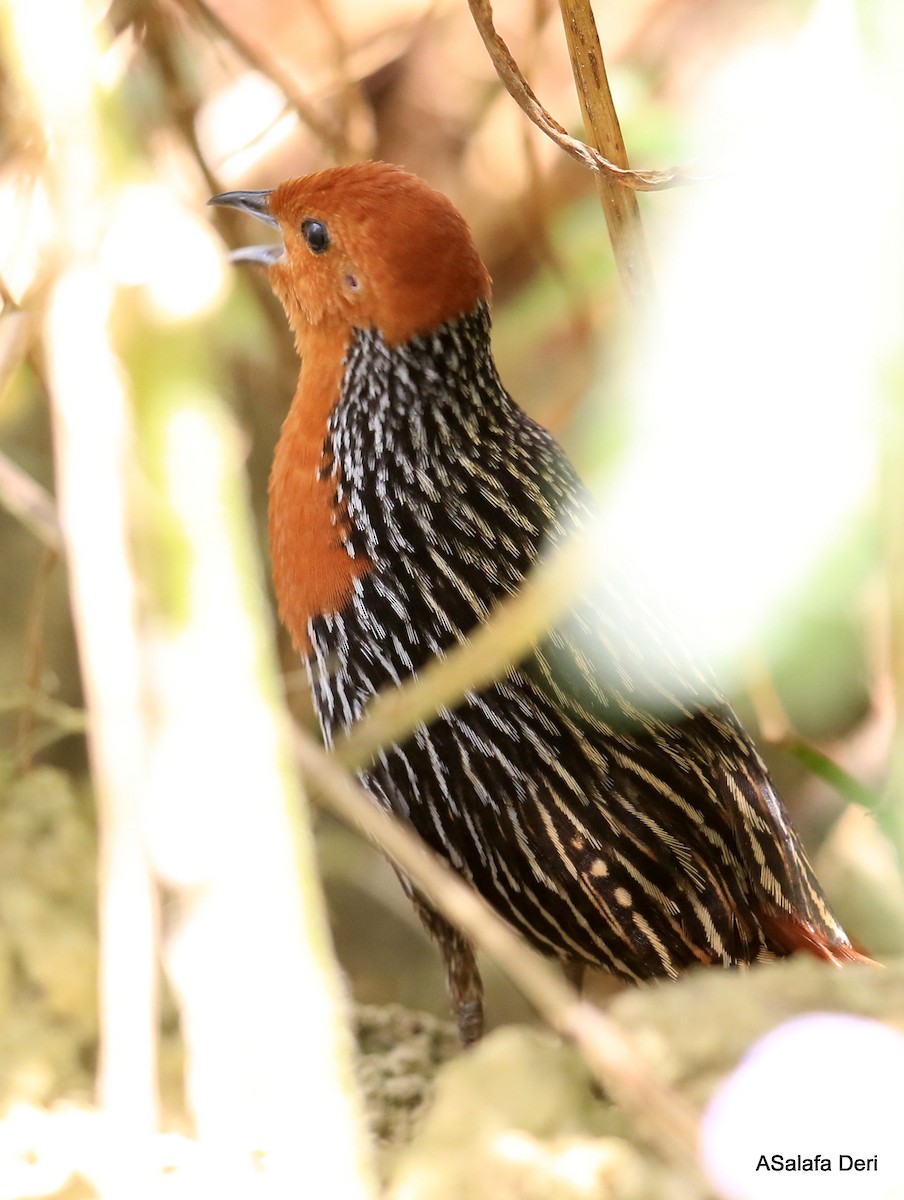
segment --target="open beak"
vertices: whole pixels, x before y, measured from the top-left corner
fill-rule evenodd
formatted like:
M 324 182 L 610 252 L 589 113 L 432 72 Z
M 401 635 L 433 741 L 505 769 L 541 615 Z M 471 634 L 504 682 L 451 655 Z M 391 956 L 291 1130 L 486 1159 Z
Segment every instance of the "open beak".
M 234 191 L 220 194 L 213 197 L 208 201 L 208 205 L 235 208 L 247 213 L 278 229 L 278 222 L 271 213 L 269 207 L 270 190 L 262 191 Z M 281 242 L 276 244 L 248 246 L 231 251 L 229 255 L 230 261 L 236 263 L 254 263 L 270 266 L 281 258 L 284 252 L 284 246 Z

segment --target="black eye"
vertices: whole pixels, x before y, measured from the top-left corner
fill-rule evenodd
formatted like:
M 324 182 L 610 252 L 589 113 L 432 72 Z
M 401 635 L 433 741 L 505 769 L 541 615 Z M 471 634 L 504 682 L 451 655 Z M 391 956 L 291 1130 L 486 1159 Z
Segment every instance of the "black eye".
M 327 250 L 330 244 L 330 237 L 327 227 L 323 222 L 313 219 L 304 219 L 301 224 L 301 232 L 310 250 L 317 255 Z

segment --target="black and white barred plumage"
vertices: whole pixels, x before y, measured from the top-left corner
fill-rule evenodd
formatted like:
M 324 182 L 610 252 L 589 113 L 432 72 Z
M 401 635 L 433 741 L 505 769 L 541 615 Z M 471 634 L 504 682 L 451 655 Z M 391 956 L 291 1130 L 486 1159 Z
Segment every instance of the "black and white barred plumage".
M 791 915 L 839 950 L 850 945 L 829 909 L 754 747 L 706 678 L 690 662 L 676 661 L 674 691 L 661 680 L 661 663 L 648 663 L 650 616 L 620 581 L 602 597 L 581 597 L 570 614 L 518 668 L 418 730 L 404 745 L 385 751 L 361 779 L 377 800 L 404 818 L 538 948 L 567 962 L 593 964 L 631 980 L 675 974 L 694 963 L 740 964 L 789 949 L 775 931 Z M 489 347 L 489 314 L 482 301 L 473 312 L 400 346 L 389 347 L 376 330 L 355 331 L 346 359 L 341 395 L 332 413 L 324 459 L 348 517 L 347 552 L 374 565 L 355 582 L 352 599 L 340 613 L 310 620 L 310 674 L 325 740 L 351 728 L 378 690 L 397 685 L 468 635 L 502 597 L 516 590 L 543 554 L 592 520 L 592 503 L 559 445 L 512 402 L 498 380 Z M 428 909 L 427 920 L 446 948 L 458 1002 L 479 1004 L 479 983 L 468 946 Z

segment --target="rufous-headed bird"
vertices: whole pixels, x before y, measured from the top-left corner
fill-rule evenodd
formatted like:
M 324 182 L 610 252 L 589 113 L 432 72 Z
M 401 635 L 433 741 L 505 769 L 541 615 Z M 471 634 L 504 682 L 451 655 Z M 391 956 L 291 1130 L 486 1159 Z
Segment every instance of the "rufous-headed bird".
M 234 258 L 263 265 L 286 312 L 302 362 L 298 385 L 276 449 L 270 482 L 269 528 L 273 575 L 281 617 L 306 664 L 325 742 L 352 728 L 376 693 L 404 682 L 468 637 L 503 598 L 518 590 L 545 552 L 593 520 L 593 502 L 559 444 L 515 404 L 498 378 L 490 343 L 490 279 L 463 218 L 447 198 L 397 166 L 367 161 L 290 180 L 271 190 L 228 192 L 211 200 L 263 219 L 279 233 L 279 243 L 236 251 Z M 359 777 L 375 801 L 403 819 L 533 945 L 577 972 L 586 964 L 631 981 L 676 975 L 694 964 L 740 965 L 804 948 L 836 964 L 859 958 L 832 913 L 757 751 L 728 706 L 696 666 L 673 668 L 673 680 L 651 679 L 650 642 L 658 628 L 627 588 L 612 584 L 605 605 L 588 590 L 519 664 L 383 752 Z M 408 883 L 405 887 L 442 952 L 462 1038 L 470 1042 L 482 1029 L 482 986 L 473 946 Z

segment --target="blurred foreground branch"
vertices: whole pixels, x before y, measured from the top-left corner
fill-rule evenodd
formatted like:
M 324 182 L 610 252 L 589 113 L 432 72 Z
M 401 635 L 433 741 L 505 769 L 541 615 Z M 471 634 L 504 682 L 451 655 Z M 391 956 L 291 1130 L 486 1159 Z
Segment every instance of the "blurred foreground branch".
M 167 537 L 144 580 L 152 595 L 147 656 L 154 722 L 149 786 L 148 839 L 155 870 L 171 896 L 164 960 L 177 997 L 187 1052 L 186 1089 L 198 1137 L 241 1194 L 328 1196 L 341 1200 L 366 1200 L 372 1193 L 368 1151 L 351 1072 L 351 1048 L 339 975 L 333 958 L 305 800 L 293 771 L 285 717 L 278 698 L 277 671 L 243 475 L 241 440 L 222 407 L 206 393 L 203 372 L 168 364 L 161 375 L 139 383 L 137 408 L 145 472 L 156 492 L 152 506 Z M 151 355 L 165 361 L 162 342 Z
M 156 897 L 140 832 L 139 812 L 146 752 L 142 706 L 137 596 L 127 521 L 127 482 L 134 470 L 128 405 L 107 328 L 113 295 L 97 264 L 100 207 L 109 184 L 95 84 L 96 48 L 91 20 L 82 5 L 59 0 L 21 0 L 9 9 L 16 67 L 39 129 L 48 143 L 43 173 L 56 220 L 60 268 L 49 293 L 44 329 L 53 425 L 59 513 L 64 535 L 74 616 L 89 716 L 88 739 L 99 812 L 100 846 L 101 1045 L 98 1086 L 103 1104 L 133 1131 L 150 1131 L 156 1124 Z
M 476 692 L 502 676 L 508 668 L 519 661 L 561 614 L 571 606 L 586 577 L 597 541 L 594 527 L 559 547 L 535 569 L 522 588 L 495 606 L 485 621 L 475 627 L 466 641 L 431 662 L 407 683 L 384 690 L 369 703 L 362 718 L 347 735 L 336 740 L 333 753 L 351 771 L 367 766 L 381 748 L 404 741 L 420 723 L 431 720 L 438 712 L 459 702 L 466 693 Z

